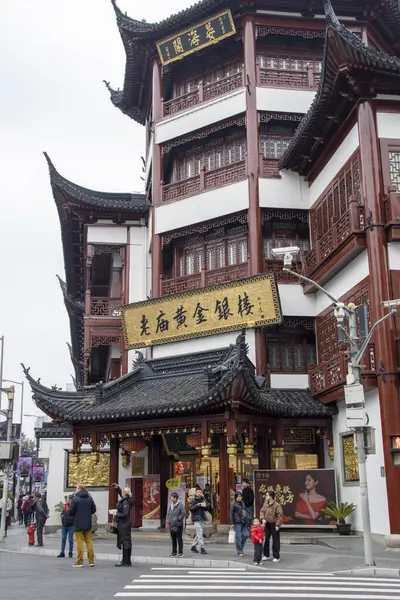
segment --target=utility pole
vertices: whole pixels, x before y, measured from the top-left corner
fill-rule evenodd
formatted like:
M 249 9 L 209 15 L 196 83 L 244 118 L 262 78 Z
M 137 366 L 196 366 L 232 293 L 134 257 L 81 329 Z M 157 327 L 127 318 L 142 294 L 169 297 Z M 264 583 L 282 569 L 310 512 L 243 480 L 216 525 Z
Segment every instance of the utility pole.
M 355 431 L 359 469 L 360 498 L 363 529 L 364 551 L 364 562 L 366 566 L 374 566 L 370 517 L 366 462 L 365 439 L 368 428 L 368 417 L 366 411 L 364 391 L 361 381 L 361 361 L 376 328 L 395 313 L 400 305 L 400 300 L 390 300 L 381 303 L 383 307 L 391 310 L 373 325 L 368 334 L 362 342 L 358 337 L 356 311 L 357 307 L 353 304 L 346 305 L 338 300 L 320 285 L 311 279 L 291 270 L 293 260 L 301 250 L 297 247 L 272 249 L 273 257 L 282 257 L 284 261 L 284 266 L 283 270 L 303 281 L 310 283 L 318 289 L 332 301 L 337 326 L 346 338 L 349 348 L 349 355 L 348 370 L 344 387 L 346 406 L 346 419 L 347 427 Z M 348 320 L 348 332 L 343 325 L 346 316 Z
M 11 455 L 6 464 L 4 471 L 1 518 L 0 525 L 0 543 L 4 541 L 5 535 L 5 530 L 7 514 L 8 486 L 9 473 L 8 472 L 11 462 Z M 7 389 L 0 388 L 0 390 L 6 392 L 8 397 L 8 411 L 0 411 L 0 413 L 7 417 L 7 444 L 11 444 L 12 440 L 12 427 L 13 415 L 14 393 L 14 385 Z

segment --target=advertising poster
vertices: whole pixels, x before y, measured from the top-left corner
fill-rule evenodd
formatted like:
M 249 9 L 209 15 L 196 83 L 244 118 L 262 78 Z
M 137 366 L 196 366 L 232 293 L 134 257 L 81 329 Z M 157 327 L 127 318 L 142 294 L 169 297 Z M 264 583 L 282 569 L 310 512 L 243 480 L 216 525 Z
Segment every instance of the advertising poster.
M 39 465 L 34 465 L 32 469 L 32 478 L 34 483 L 43 483 L 44 481 L 44 467 Z
M 183 505 L 185 509 L 185 514 L 186 512 L 185 504 L 186 500 L 186 485 L 187 484 L 183 483 L 178 487 L 174 488 L 169 488 L 168 492 L 167 509 L 167 513 L 171 503 L 170 496 L 172 492 L 174 492 L 178 493 L 179 498 L 178 499 Z M 166 528 L 169 529 L 169 525 L 166 521 Z M 168 480 L 171 481 L 173 480 Z
M 143 521 L 152 521 L 160 519 L 160 474 L 151 474 L 143 476 Z
M 254 482 L 256 514 L 259 515 L 267 492 L 271 490 L 275 491 L 277 501 L 281 504 L 283 511 L 283 524 L 288 526 L 305 527 L 328 527 L 337 525 L 323 511 L 329 501 L 337 502 L 335 469 L 313 469 L 311 470 L 260 470 L 254 471 Z
M 17 477 L 27 477 L 31 476 L 32 472 L 32 457 L 22 457 L 18 460 L 17 467 Z

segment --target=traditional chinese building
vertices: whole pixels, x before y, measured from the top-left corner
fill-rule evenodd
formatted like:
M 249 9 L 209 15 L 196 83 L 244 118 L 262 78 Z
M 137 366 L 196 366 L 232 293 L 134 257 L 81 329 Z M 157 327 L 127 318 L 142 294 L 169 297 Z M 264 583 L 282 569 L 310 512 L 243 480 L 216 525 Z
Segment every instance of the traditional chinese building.
M 400 296 L 399 209 L 400 103 L 395 94 L 400 82 L 400 11 L 392 1 L 361 2 L 296 0 L 241 2 L 234 0 L 205 0 L 159 23 L 151 24 L 128 17 L 113 3 L 126 55 L 124 87 L 115 92 L 107 82 L 113 105 L 146 129 L 145 194 L 105 194 L 84 189 L 63 178 L 48 160 L 53 193 L 60 215 L 67 281 L 60 283 L 71 322 L 71 356 L 75 369 L 76 393 L 45 388 L 28 374 L 38 406 L 57 421 L 73 427 L 71 471 L 90 459 L 104 470 L 98 485 L 130 478 L 139 495 L 141 475 L 131 476 L 136 459 L 142 458 L 142 473 L 161 475 L 161 519 L 166 511 L 166 481 L 176 474 L 176 463 L 186 464 L 191 485 L 199 475 L 210 481 L 218 498 L 218 521 L 226 524 L 229 493 L 240 476 L 251 474 L 253 468 L 335 468 L 339 499 L 359 504 L 358 466 L 352 434 L 346 429 L 343 396 L 347 360 L 346 347 L 339 337 L 329 299 L 312 284 L 303 285 L 282 270 L 283 263 L 270 252 L 277 247 L 298 246 L 301 252 L 295 269 L 322 285 L 338 299 L 364 307 L 358 316 L 359 336 L 384 314 L 381 301 Z M 370 423 L 376 430 L 376 453 L 368 457 L 373 533 L 400 533 L 400 509 L 397 502 L 400 473 L 393 464 L 389 438 L 400 431 L 397 341 L 397 321 L 387 321 L 377 331 L 364 358 L 363 380 Z M 247 288 L 273 272 L 276 282 L 269 307 L 276 318 L 268 319 Z M 114 492 L 99 491 L 105 510 L 115 502 Z M 238 285 L 239 306 L 227 292 Z M 361 530 L 361 513 L 355 512 L 354 526 Z M 211 316 L 223 324 L 211 325 Z

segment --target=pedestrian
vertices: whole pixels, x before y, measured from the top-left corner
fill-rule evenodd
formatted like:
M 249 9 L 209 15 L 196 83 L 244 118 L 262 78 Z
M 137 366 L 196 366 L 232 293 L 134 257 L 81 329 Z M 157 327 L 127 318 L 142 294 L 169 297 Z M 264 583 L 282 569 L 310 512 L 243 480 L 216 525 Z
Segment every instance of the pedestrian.
M 263 550 L 264 536 L 264 531 L 265 527 L 260 523 L 259 519 L 255 518 L 251 527 L 251 539 L 254 547 L 253 564 L 256 565 L 261 565 L 262 563 Z
M 248 533 L 249 529 L 248 524 L 248 514 L 244 506 L 242 494 L 240 491 L 235 494 L 235 499 L 230 508 L 230 519 L 231 529 L 234 529 L 235 533 L 235 541 L 237 553 L 239 557 L 244 557 L 244 546 L 249 536 Z
M 280 504 L 275 500 L 277 499 L 274 490 L 267 492 L 265 501 L 260 512 L 260 518 L 265 527 L 264 555 L 262 559 L 264 561 L 270 560 L 270 540 L 272 536 L 272 546 L 273 562 L 280 562 L 280 527 L 282 523 L 283 512 Z
M 122 550 L 122 557 L 120 563 L 115 564 L 116 567 L 127 566 L 131 566 L 132 539 L 131 536 L 131 511 L 134 505 L 134 500 L 132 496 L 131 490 L 128 486 L 121 489 L 116 482 L 113 485 L 121 499 L 118 502 L 116 510 L 114 514 L 117 524 L 117 545 L 118 549 Z
M 96 511 L 96 506 L 93 499 L 89 494 L 83 485 L 79 484 L 76 488 L 76 492 L 67 512 L 68 517 L 73 517 L 73 522 L 77 554 L 77 561 L 71 566 L 76 567 L 83 567 L 84 541 L 86 546 L 88 561 L 90 567 L 94 567 L 94 556 L 92 536 L 92 516 Z
M 49 510 L 46 502 L 44 498 L 42 498 L 41 494 L 37 493 L 35 496 L 34 508 L 36 520 L 37 546 L 43 546 L 43 532 L 46 521 L 49 515 Z
M 28 527 L 30 523 L 31 507 L 31 501 L 28 495 L 24 496 L 23 502 L 21 507 L 23 515 L 24 523 L 25 527 Z
M 202 491 L 201 488 L 196 488 L 195 494 L 194 498 L 190 501 L 189 508 L 196 533 L 195 534 L 194 542 L 191 548 L 191 552 L 198 553 L 197 546 L 200 546 L 200 550 L 201 554 L 207 554 L 204 544 L 203 530 L 205 519 L 205 513 L 209 508 Z
M 12 508 L 12 503 L 10 498 L 8 496 L 7 498 L 5 506 L 5 511 L 3 505 L 3 499 L 1 496 L 0 501 L 0 523 L 1 521 L 3 510 L 4 510 L 5 514 L 5 537 L 7 537 L 8 524 L 9 518 Z
M 61 551 L 57 558 L 64 558 L 65 556 L 66 543 L 68 537 L 69 551 L 68 556 L 72 559 L 73 553 L 73 534 L 74 536 L 73 517 L 68 515 L 68 510 L 71 502 L 74 496 L 73 494 L 70 494 L 66 500 L 64 507 L 61 513 L 62 532 L 61 543 Z
M 185 515 L 185 510 L 183 504 L 179 501 L 179 497 L 177 493 L 173 492 L 170 497 L 171 503 L 168 510 L 166 519 L 170 527 L 170 532 L 172 543 L 172 553 L 170 554 L 171 558 L 176 556 L 181 557 L 183 556 L 183 527 Z
M 18 517 L 18 521 L 19 525 L 22 525 L 24 521 L 23 514 L 22 510 L 23 496 L 21 493 L 18 498 L 17 505 Z
M 36 518 L 35 508 L 36 500 L 34 496 L 32 495 L 29 496 L 30 503 L 31 507 L 30 505 L 29 522 L 30 523 L 35 523 L 35 516 Z
M 254 492 L 250 485 L 249 479 L 245 478 L 242 481 L 243 486 L 242 493 L 244 507 L 248 515 L 247 524 L 248 529 L 247 532 L 247 538 L 251 537 L 250 536 L 250 529 L 253 519 L 254 496 Z

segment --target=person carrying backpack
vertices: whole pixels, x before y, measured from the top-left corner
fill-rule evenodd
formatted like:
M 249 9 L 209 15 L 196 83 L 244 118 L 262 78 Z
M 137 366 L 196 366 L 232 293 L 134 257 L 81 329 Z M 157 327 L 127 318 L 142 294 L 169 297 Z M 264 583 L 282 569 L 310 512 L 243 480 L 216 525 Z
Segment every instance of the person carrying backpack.
M 74 496 L 75 495 L 71 494 L 65 499 L 67 500 L 61 513 L 62 532 L 61 545 L 61 551 L 57 558 L 64 558 L 65 556 L 66 543 L 68 538 L 69 547 L 69 551 L 68 555 L 71 559 L 73 555 L 73 541 L 74 529 L 73 522 L 74 520 L 72 516 L 68 516 L 68 510 L 71 502 Z

